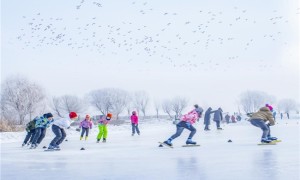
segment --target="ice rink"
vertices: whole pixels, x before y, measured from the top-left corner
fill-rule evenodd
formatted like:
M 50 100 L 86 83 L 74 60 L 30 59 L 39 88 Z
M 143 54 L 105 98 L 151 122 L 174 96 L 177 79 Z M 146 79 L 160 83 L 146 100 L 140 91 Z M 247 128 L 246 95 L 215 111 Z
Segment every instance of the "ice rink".
M 257 146 L 262 131 L 245 121 L 234 124 L 222 124 L 223 130 L 217 131 L 213 121 L 209 132 L 204 131 L 202 122 L 195 124 L 197 132 L 194 138 L 201 147 L 182 147 L 189 133 L 186 129 L 181 136 L 173 141 L 174 148 L 164 147 L 158 147 L 158 141 L 164 141 L 175 132 L 175 127 L 170 121 L 154 120 L 140 124 L 141 136 L 131 136 L 130 124 L 119 126 L 110 126 L 107 143 L 96 143 L 97 128 L 93 129 L 87 142 L 79 141 L 79 133 L 73 130 L 69 130 L 67 140 L 61 144 L 62 151 L 44 152 L 42 147 L 48 145 L 53 136 L 52 129 L 48 129 L 46 138 L 38 148 L 33 150 L 21 147 L 22 141 L 25 136 L 25 131 L 16 136 L 9 133 L 1 133 L 1 180 L 22 180 L 26 179 L 35 180 L 61 179 L 65 180 L 90 179 L 112 179 L 129 180 L 134 179 L 141 180 L 173 179 L 230 180 L 236 179 L 247 180 L 300 180 L 300 145 L 299 140 L 300 132 L 299 120 L 279 120 L 275 126 L 271 127 L 272 135 L 277 137 L 283 141 L 275 145 Z M 227 143 L 230 138 L 233 143 Z M 84 151 L 79 149 L 85 147 Z

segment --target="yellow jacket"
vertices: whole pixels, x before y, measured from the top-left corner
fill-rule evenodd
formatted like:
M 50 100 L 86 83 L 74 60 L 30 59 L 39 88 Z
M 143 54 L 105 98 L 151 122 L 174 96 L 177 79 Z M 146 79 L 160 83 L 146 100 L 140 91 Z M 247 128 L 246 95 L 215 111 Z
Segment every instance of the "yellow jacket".
M 261 119 L 265 121 L 269 121 L 270 125 L 274 125 L 275 123 L 273 116 L 271 112 L 268 107 L 264 107 L 260 108 L 258 112 L 252 114 L 252 116 L 250 120 L 253 119 Z

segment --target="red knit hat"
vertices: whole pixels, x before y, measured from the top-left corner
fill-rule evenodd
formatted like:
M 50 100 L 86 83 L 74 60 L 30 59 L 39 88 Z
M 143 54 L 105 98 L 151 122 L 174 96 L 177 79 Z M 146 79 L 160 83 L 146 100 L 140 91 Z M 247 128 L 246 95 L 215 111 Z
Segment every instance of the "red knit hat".
M 111 113 L 107 113 L 107 116 L 106 117 L 112 118 L 112 114 Z
M 76 112 L 71 112 L 70 111 L 69 116 L 72 120 L 72 118 L 77 118 L 77 116 Z

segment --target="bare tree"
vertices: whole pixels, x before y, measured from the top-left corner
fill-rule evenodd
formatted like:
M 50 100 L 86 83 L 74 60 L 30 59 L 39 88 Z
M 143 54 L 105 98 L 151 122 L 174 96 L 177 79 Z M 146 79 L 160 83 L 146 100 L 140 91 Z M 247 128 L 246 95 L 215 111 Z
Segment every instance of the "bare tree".
M 279 101 L 278 104 L 278 108 L 279 110 L 283 110 L 286 113 L 290 113 L 290 111 L 295 110 L 296 110 L 297 106 L 297 104 L 295 100 L 291 99 L 283 99 Z
M 159 111 L 161 107 L 161 103 L 159 103 L 156 99 L 154 102 L 154 106 L 156 114 L 157 120 L 159 116 Z
M 132 103 L 133 100 L 132 95 L 129 93 L 128 93 L 126 106 L 126 110 L 129 117 L 131 116 L 131 113 L 133 109 L 133 101 Z
M 90 92 L 88 96 L 89 96 L 90 102 L 96 109 L 100 111 L 103 115 L 106 114 L 112 110 L 112 105 L 109 98 L 109 90 L 107 89 L 100 89 L 102 90 L 97 90 Z
M 6 116 L 6 119 L 11 119 L 7 116 L 15 117 L 16 114 L 18 119 L 19 119 L 18 124 L 23 125 L 26 117 L 31 118 L 33 113 L 37 111 L 39 107 L 42 103 L 45 97 L 45 94 L 41 86 L 31 82 L 24 78 L 16 76 L 9 78 L 4 82 L 2 86 L 1 101 L 1 105 L 2 115 Z
M 245 113 L 249 113 L 257 111 L 260 107 L 264 106 L 266 103 L 270 103 L 274 102 L 273 97 L 263 92 L 257 91 L 249 91 L 242 93 L 240 96 L 240 101 L 239 101 L 242 107 L 245 112 Z
M 164 112 L 168 114 L 171 119 L 173 118 L 171 114 L 172 108 L 172 102 L 169 100 L 164 100 L 162 103 L 162 108 Z
M 183 109 L 187 107 L 188 100 L 186 98 L 180 97 L 175 97 L 171 102 L 172 106 L 172 110 L 176 113 L 175 114 L 177 118 L 181 113 Z
M 129 96 L 127 92 L 123 90 L 119 89 L 110 89 L 110 99 L 112 106 L 112 112 L 116 115 L 116 119 L 118 119 L 120 114 L 123 112 L 128 102 L 129 98 Z
M 135 93 L 134 94 L 134 104 L 136 107 L 137 111 L 141 110 L 145 118 L 146 114 L 146 109 L 148 105 L 149 100 L 149 96 L 148 96 L 147 92 L 143 91 L 139 91 Z
M 62 105 L 61 98 L 57 97 L 53 97 L 52 100 L 52 108 L 56 114 L 60 117 L 63 117 L 64 112 L 63 111 Z
M 80 97 L 69 95 L 64 95 L 63 97 L 62 95 L 60 102 L 61 100 L 61 108 L 68 113 L 73 112 L 71 111 L 79 112 L 83 112 L 84 110 L 84 101 L 79 98 Z

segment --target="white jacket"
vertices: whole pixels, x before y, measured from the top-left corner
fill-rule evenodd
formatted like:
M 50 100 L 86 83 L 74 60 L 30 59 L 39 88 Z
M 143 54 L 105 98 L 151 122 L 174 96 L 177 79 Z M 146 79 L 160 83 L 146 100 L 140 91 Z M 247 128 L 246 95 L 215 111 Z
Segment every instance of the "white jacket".
M 66 128 L 70 127 L 71 121 L 69 118 L 58 118 L 60 119 L 55 119 L 53 123 L 53 125 L 59 126 L 61 128 Z

